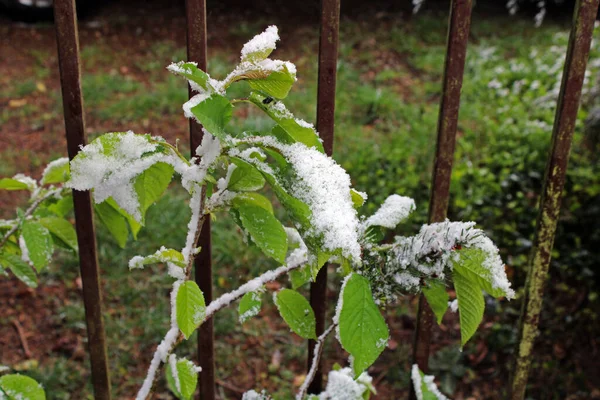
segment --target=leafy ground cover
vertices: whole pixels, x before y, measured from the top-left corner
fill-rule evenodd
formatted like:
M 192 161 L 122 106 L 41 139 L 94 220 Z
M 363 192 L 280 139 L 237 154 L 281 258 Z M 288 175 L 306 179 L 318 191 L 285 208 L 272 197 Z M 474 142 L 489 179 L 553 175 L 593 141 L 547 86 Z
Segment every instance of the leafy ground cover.
M 477 14 L 474 20 L 465 79 L 450 213 L 455 219 L 476 220 L 500 246 L 517 289 L 523 286 L 525 260 L 530 247 L 553 114 L 552 94 L 560 69 L 568 21 L 548 21 L 537 30 L 531 20 Z M 444 52 L 446 22 L 444 14 L 420 14 L 415 17 L 383 13 L 341 21 L 335 158 L 349 171 L 357 188 L 368 193 L 377 205 L 394 192 L 414 197 L 418 207 L 413 219 L 416 227 L 425 221 Z M 164 71 L 167 64 L 185 58 L 182 9 L 141 9 L 115 4 L 82 23 L 81 32 L 84 94 L 88 135 L 129 129 L 161 135 L 186 147 L 188 125 L 179 106 L 188 96 L 184 82 Z M 597 343 L 600 277 L 593 267 L 600 247 L 600 170 L 590 155 L 579 123 L 542 325 L 542 333 L 531 378 L 532 398 L 587 398 L 599 395 L 597 366 L 593 364 Z M 91 395 L 86 357 L 84 316 L 76 257 L 64 252 L 43 277 L 41 287 L 34 292 L 5 279 L 0 280 L 0 364 L 14 366 L 44 383 L 52 398 L 85 398 Z M 98 234 L 111 367 L 116 398 L 126 398 L 137 390 L 154 347 L 167 327 L 169 280 L 151 270 L 129 272 L 126 266 L 130 256 L 154 252 L 156 242 L 174 247 L 183 240 L 189 212 L 178 194 L 161 199 L 147 217 L 148 225 L 125 252 L 100 228 Z M 41 24 L 31 26 L 3 23 L 0 28 L 4 58 L 0 66 L 0 176 L 23 172 L 36 175 L 47 161 L 65 154 L 65 147 L 53 26 Z M 302 383 L 306 354 L 304 341 L 289 334 L 272 303 L 258 317 L 239 328 L 235 308 L 225 311 L 216 322 L 218 383 L 221 398 L 237 398 L 252 387 L 267 388 L 280 399 L 295 391 L 284 382 Z M 458 350 L 458 318 L 450 313 L 435 333 L 432 367 L 444 391 L 458 398 L 498 398 L 498 387 L 504 389 L 515 341 L 519 299 L 510 303 L 489 301 L 484 326 L 462 354 Z M 218 77 L 236 63 L 237 49 L 256 32 L 275 22 L 280 26 L 283 45 L 278 56 L 295 62 L 302 74 L 286 103 L 306 120 L 315 120 L 317 19 L 292 23 L 274 18 L 248 18 L 212 15 L 209 24 L 209 71 Z M 415 302 L 406 300 L 386 310 L 392 338 L 390 348 L 371 370 L 381 399 L 399 398 L 407 393 Z M 254 276 L 273 265 L 251 249 L 240 253 L 242 236 L 226 218 L 218 218 L 213 227 L 216 294 L 234 287 L 248 275 Z M 234 111 L 247 119 L 241 130 L 268 123 L 258 112 L 241 106 Z M 0 192 L 0 216 L 9 216 L 22 199 Z M 325 352 L 327 363 L 344 362 L 343 352 L 332 344 Z M 593 46 L 591 85 L 597 73 L 600 48 Z M 585 118 L 593 103 L 588 95 L 580 120 Z M 193 352 L 192 339 L 183 351 Z

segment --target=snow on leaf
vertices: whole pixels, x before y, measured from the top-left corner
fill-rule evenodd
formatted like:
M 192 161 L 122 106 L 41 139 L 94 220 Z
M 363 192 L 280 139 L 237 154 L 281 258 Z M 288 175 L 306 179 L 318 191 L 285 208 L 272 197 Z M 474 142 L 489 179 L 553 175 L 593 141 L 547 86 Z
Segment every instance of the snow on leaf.
M 238 310 L 239 318 L 240 323 L 244 323 L 249 319 L 257 315 L 260 311 L 262 302 L 261 297 L 261 291 L 254 291 L 245 294 L 240 301 Z
M 29 177 L 22 174 L 18 174 L 11 178 L 6 178 L 0 179 L 0 189 L 11 190 L 25 190 L 34 191 L 37 187 L 37 182 L 33 179 Z
M 244 45 L 241 51 L 241 62 L 247 61 L 254 62 L 260 61 L 268 57 L 271 52 L 276 48 L 276 43 L 279 39 L 278 30 L 277 26 L 270 26 L 262 33 L 257 35 Z
M 169 148 L 157 139 L 153 139 L 148 135 L 137 135 L 130 131 L 126 133 L 110 133 L 102 135 L 83 148 L 71 162 L 71 177 L 66 186 L 79 190 L 93 190 L 95 203 L 100 203 L 107 199 L 112 197 L 120 207 L 137 221 L 141 222 L 143 218 L 139 197 L 140 191 L 136 184 L 136 178 L 157 163 L 161 162 L 178 166 L 182 161 L 172 154 Z M 161 168 L 160 174 L 169 175 L 169 180 L 172 169 Z M 145 199 L 141 199 L 144 207 L 150 202 Z
M 41 181 L 41 185 L 50 184 L 63 183 L 67 181 L 69 177 L 69 159 L 65 157 L 53 161 L 48 164 L 44 170 L 42 176 Z

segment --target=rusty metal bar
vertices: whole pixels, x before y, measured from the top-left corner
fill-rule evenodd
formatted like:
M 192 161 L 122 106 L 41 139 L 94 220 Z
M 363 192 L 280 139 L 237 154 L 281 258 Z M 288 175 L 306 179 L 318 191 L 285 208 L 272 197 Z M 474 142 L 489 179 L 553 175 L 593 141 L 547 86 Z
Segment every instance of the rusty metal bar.
M 200 69 L 207 71 L 207 37 L 206 4 L 205 0 L 186 0 L 186 18 L 187 56 L 189 61 L 197 62 Z M 199 327 L 197 341 L 199 366 L 203 368 L 199 376 L 199 398 L 203 400 L 215 400 L 215 368 L 214 345 L 214 322 L 211 318 Z M 210 218 L 205 220 L 197 245 L 202 249 L 195 260 L 195 280 L 202 291 L 207 305 L 212 301 L 212 256 Z M 190 139 L 191 155 L 194 156 L 196 148 L 200 145 L 203 136 L 202 127 L 190 118 Z M 190 87 L 189 96 L 193 95 Z
M 437 144 L 434 164 L 429 209 L 429 223 L 440 222 L 445 220 L 447 213 L 451 175 L 456 138 L 462 84 L 471 19 L 472 0 L 452 0 L 450 12 L 442 96 L 438 119 L 437 134 Z M 431 329 L 433 325 L 433 314 L 423 295 L 419 299 L 417 326 L 414 339 L 413 354 L 413 359 L 423 371 L 427 371 L 431 336 Z M 415 392 L 411 390 L 411 395 Z
M 321 15 L 319 53 L 318 76 L 317 119 L 316 127 L 322 139 L 325 151 L 328 155 L 332 155 L 334 138 L 336 81 L 339 34 L 340 0 L 321 0 Z M 318 336 L 325 331 L 325 320 L 327 308 L 327 264 L 320 269 L 315 281 L 311 286 L 310 293 L 310 303 L 315 313 L 316 319 L 316 332 Z M 316 374 L 308 389 L 308 393 L 321 393 L 323 385 L 322 361 L 320 361 Z M 308 340 L 308 346 L 307 369 L 311 367 L 316 341 Z
M 546 167 L 544 184 L 540 202 L 535 239 L 529 261 L 528 272 L 520 322 L 520 339 L 511 388 L 511 399 L 519 400 L 524 399 L 534 343 L 538 333 L 538 325 L 542 306 L 544 287 L 548 272 L 557 223 L 560 211 L 561 198 L 566 176 L 568 161 L 579 105 L 595 22 L 600 0 L 578 0 L 575 7 L 568 49 L 565 62 L 553 129 L 551 147 Z
M 74 191 L 73 195 L 75 222 L 79 251 L 80 268 L 83 290 L 83 298 L 85 310 L 92 379 L 95 399 L 107 400 L 111 398 L 104 326 L 102 314 L 102 299 L 96 248 L 95 231 L 90 192 Z M 74 0 L 54 0 L 54 11 L 59 64 L 68 155 L 71 160 L 77 155 L 81 145 L 86 145 L 86 139 L 82 95 L 77 20 Z

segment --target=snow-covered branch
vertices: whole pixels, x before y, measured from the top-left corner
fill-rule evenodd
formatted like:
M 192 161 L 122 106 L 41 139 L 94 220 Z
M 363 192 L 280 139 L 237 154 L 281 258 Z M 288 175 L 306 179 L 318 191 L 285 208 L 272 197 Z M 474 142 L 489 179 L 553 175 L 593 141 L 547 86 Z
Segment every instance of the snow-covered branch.
M 334 323 L 317 338 L 314 349 L 314 354 L 310 370 L 307 374 L 305 380 L 301 386 L 295 400 L 302 400 L 306 394 L 308 387 L 313 380 L 317 371 L 318 365 L 322 354 L 324 341 L 337 325 Z

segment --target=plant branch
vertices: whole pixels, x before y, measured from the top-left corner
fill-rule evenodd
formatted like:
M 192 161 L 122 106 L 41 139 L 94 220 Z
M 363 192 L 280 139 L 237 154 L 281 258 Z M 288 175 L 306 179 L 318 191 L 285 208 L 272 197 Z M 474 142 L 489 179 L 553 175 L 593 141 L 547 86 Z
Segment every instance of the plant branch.
M 312 362 L 311 367 L 296 397 L 296 400 L 302 400 L 306 394 L 308 387 L 313 380 L 316 374 L 323 349 L 323 344 L 328 335 L 329 335 L 338 324 L 334 323 L 318 337 L 315 345 L 314 352 L 314 356 Z
M 257 290 L 265 284 L 279 278 L 283 275 L 291 271 L 299 268 L 305 265 L 305 263 L 302 263 L 289 266 L 282 266 L 274 270 L 266 272 L 258 277 L 253 279 L 231 292 L 224 294 L 210 303 L 206 309 L 206 313 L 203 322 L 211 318 L 218 311 L 226 307 L 234 301 L 242 297 L 247 293 Z M 154 387 L 158 378 L 158 373 L 163 360 L 166 360 L 173 351 L 183 340 L 183 336 L 180 332 L 177 339 L 170 342 L 167 341 L 169 334 L 168 332 L 164 339 L 158 347 L 148 372 L 147 380 L 152 382 L 151 388 Z M 152 389 L 147 392 L 140 390 L 137 399 L 149 400 L 152 394 Z M 169 332 L 173 335 L 172 330 L 176 328 L 172 328 Z M 166 348 L 161 349 L 164 343 Z M 153 364 L 157 365 L 153 368 Z
M 60 189 L 50 190 L 44 195 L 34 201 L 28 209 L 24 212 L 23 218 L 30 216 L 36 210 L 40 204 L 49 198 L 61 192 L 63 188 L 58 188 Z M 0 249 L 4 246 L 8 240 L 19 228 L 19 224 L 17 224 L 8 231 L 2 239 L 0 243 Z

